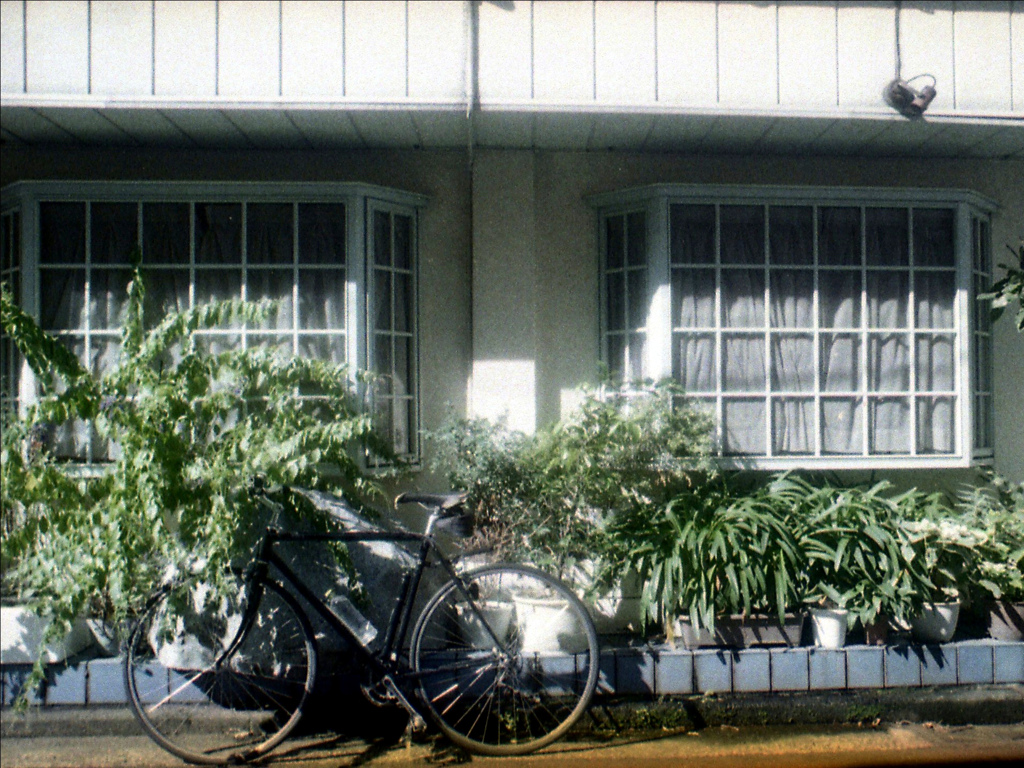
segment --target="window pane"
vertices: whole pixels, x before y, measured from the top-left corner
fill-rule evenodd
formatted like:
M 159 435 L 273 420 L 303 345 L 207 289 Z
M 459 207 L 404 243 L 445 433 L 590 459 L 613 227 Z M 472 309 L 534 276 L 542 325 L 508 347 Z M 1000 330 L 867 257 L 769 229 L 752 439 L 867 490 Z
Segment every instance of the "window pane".
M 763 392 L 766 386 L 765 367 L 765 344 L 764 337 L 760 335 L 741 335 L 729 334 L 723 336 L 723 380 L 725 392 Z
M 625 261 L 625 249 L 624 245 L 625 229 L 625 220 L 623 216 L 611 216 L 606 219 L 606 268 L 610 270 L 623 268 Z
M 403 270 L 411 270 L 412 266 L 412 219 L 408 216 L 395 214 L 393 218 L 394 236 L 394 264 L 396 269 Z
M 673 326 L 677 327 L 696 327 L 711 328 L 715 326 L 715 271 L 708 269 L 672 269 Z
M 347 285 L 344 272 L 320 270 L 299 270 L 299 328 L 304 329 L 344 329 L 346 325 L 346 297 Z
M 772 365 L 771 370 L 772 390 L 776 392 L 813 392 L 815 383 L 815 370 L 813 337 L 809 335 L 776 335 L 771 338 Z
M 93 269 L 89 283 L 90 309 L 90 326 L 94 329 L 118 329 L 124 324 L 127 298 L 127 289 L 132 273 L 125 269 Z
M 916 353 L 916 389 L 921 392 L 938 391 L 951 391 L 955 389 L 954 371 L 955 337 L 951 335 L 918 335 Z
M 627 219 L 627 241 L 626 245 L 627 255 L 627 265 L 632 266 L 645 266 L 647 257 L 646 250 L 646 218 L 643 212 L 629 213 Z
M 85 273 L 84 269 L 67 270 L 63 269 L 45 269 L 40 271 L 40 324 L 44 330 L 53 331 L 76 329 L 83 329 L 87 326 L 85 314 L 86 308 Z
M 640 333 L 631 333 L 628 337 L 629 341 L 628 354 L 628 375 L 630 379 L 635 380 L 644 378 L 644 351 L 646 340 L 645 335 Z
M 376 334 L 374 338 L 373 372 L 382 378 L 377 384 L 376 389 L 378 393 L 388 395 L 393 394 L 393 363 L 394 359 L 392 347 L 392 337 L 388 334 Z
M 813 213 L 811 207 L 788 207 L 774 206 L 770 208 L 769 227 L 769 241 L 770 247 L 769 260 L 771 264 L 800 265 L 811 265 L 813 261 Z
M 40 203 L 39 207 L 40 225 L 40 239 L 39 256 L 41 264 L 85 264 L 85 203 Z
M 347 340 L 345 336 L 333 334 L 328 335 L 322 334 L 313 335 L 309 334 L 299 335 L 298 344 L 298 352 L 300 356 L 308 358 L 322 360 L 335 364 L 344 364 L 347 359 Z
M 951 267 L 955 266 L 954 253 L 954 212 L 950 209 L 915 209 L 913 213 L 914 229 L 914 261 L 917 266 Z
M 861 273 L 853 271 L 823 271 L 818 274 L 820 319 L 820 325 L 824 327 L 851 328 L 859 328 L 861 323 Z
M 401 332 L 412 332 L 413 301 L 412 282 L 410 274 L 396 272 L 393 277 L 395 317 L 395 330 Z
M 909 387 L 909 340 L 905 334 L 872 334 L 868 341 L 868 383 L 869 391 L 907 391 Z
M 626 342 L 624 334 L 608 334 L 606 338 L 607 350 L 607 362 L 609 373 L 613 380 L 621 381 L 626 378 L 627 365 L 626 364 Z
M 764 209 L 760 206 L 721 206 L 721 260 L 723 264 L 765 264 L 764 220 Z
M 626 306 L 625 297 L 625 283 L 623 271 L 607 274 L 606 280 L 607 302 L 607 326 L 609 330 L 624 330 L 626 326 L 625 321 Z
M 954 304 L 956 289 L 956 274 L 951 271 L 929 272 L 917 271 L 915 275 L 916 324 L 918 328 L 954 328 Z
M 346 210 L 343 204 L 301 204 L 299 208 L 299 249 L 298 258 L 300 264 L 321 265 L 344 265 L 346 261 Z
M 393 330 L 392 294 L 392 274 L 388 271 L 375 268 L 373 277 L 374 285 L 372 298 L 374 311 L 374 331 Z
M 380 211 L 375 211 L 373 224 L 374 242 L 374 263 L 379 266 L 389 266 L 393 265 L 391 235 L 391 217 L 388 212 Z
M 901 209 L 867 208 L 866 213 L 866 263 L 870 266 L 906 266 L 909 262 L 907 210 Z
M 195 243 L 196 263 L 207 265 L 236 264 L 241 263 L 241 204 L 195 204 Z
M 778 328 L 813 328 L 813 307 L 814 285 L 813 272 L 809 270 L 787 270 L 772 271 L 770 277 L 770 304 L 771 326 Z
M 726 454 L 764 454 L 766 450 L 766 424 L 765 403 L 763 399 L 726 399 L 723 403 L 723 449 Z
M 190 216 L 188 203 L 145 203 L 143 207 L 143 246 L 144 262 L 149 265 L 158 264 L 172 264 L 187 265 L 190 260 Z
M 819 264 L 834 266 L 861 266 L 861 244 L 860 208 L 850 207 L 821 207 L 819 211 Z
M 248 204 L 246 214 L 247 232 L 246 247 L 248 264 L 278 264 L 285 265 L 294 263 L 293 220 L 293 206 L 289 204 L 278 204 Z
M 91 216 L 91 258 L 94 263 L 102 263 L 130 265 L 132 254 L 138 243 L 138 208 L 136 204 L 111 203 L 93 203 L 90 208 Z
M 820 366 L 820 387 L 823 391 L 838 392 L 854 392 L 860 390 L 861 372 L 860 352 L 861 345 L 859 336 L 851 334 L 821 334 Z
M 831 398 L 822 400 L 822 450 L 824 454 L 858 455 L 863 453 L 863 430 L 862 401 L 858 398 Z
M 951 397 L 919 397 L 917 401 L 917 427 L 918 433 L 917 452 L 928 454 L 933 453 L 946 454 L 953 453 L 955 446 L 955 399 Z
M 909 284 L 909 273 L 905 271 L 882 271 L 867 274 L 867 294 L 868 328 L 904 328 L 908 326 Z
M 870 402 L 870 419 L 869 423 L 870 435 L 870 452 L 874 454 L 906 454 L 910 452 L 910 428 L 909 419 L 910 407 L 908 398 L 888 397 L 890 398 L 872 398 Z
M 686 392 L 715 392 L 717 366 L 715 350 L 715 337 L 711 334 L 676 334 L 673 358 L 673 376 L 682 386 Z
M 629 324 L 629 329 L 638 329 L 646 326 L 648 309 L 646 298 L 646 270 L 631 269 L 627 273 Z
M 196 305 L 216 300 L 237 298 L 241 297 L 241 271 L 232 269 L 207 269 L 195 271 L 195 297 Z
M 272 300 L 277 303 L 276 310 L 259 326 L 266 329 L 288 330 L 294 327 L 293 310 L 294 310 L 293 297 L 294 278 L 292 270 L 266 269 L 250 269 L 247 273 L 247 296 L 250 301 Z
M 714 206 L 706 205 L 689 205 L 675 204 L 670 207 L 671 245 L 671 260 L 673 264 L 713 264 L 715 260 L 715 215 Z
M 772 416 L 773 421 L 772 434 L 773 454 L 811 454 L 814 450 L 815 445 L 814 400 L 807 398 L 773 399 Z
M 722 305 L 723 325 L 727 327 L 763 327 L 765 323 L 764 304 L 765 275 L 763 270 L 722 270 Z

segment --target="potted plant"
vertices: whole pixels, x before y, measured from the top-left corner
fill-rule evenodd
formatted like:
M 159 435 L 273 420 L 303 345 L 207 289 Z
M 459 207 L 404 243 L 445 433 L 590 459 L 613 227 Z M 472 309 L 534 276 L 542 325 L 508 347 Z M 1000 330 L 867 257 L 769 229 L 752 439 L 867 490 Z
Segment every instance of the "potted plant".
M 994 639 L 1016 641 L 1024 640 L 1024 483 L 1013 483 L 989 472 L 985 477 L 986 484 L 971 488 L 962 495 L 958 507 L 965 521 L 985 532 L 986 538 L 976 550 L 976 571 L 973 580 L 984 594 L 982 605 L 987 633 Z
M 916 611 L 924 579 L 906 556 L 906 537 L 899 524 L 899 501 L 886 496 L 890 486 L 883 482 L 868 488 L 838 488 L 826 485 L 815 487 L 803 480 L 787 477 L 773 484 L 773 497 L 794 510 L 794 529 L 807 560 L 803 577 L 804 599 L 813 618 L 812 629 L 823 621 L 837 618 L 821 611 L 843 611 L 849 629 L 859 623 L 864 628 L 869 642 L 878 642 L 880 628 L 883 643 L 889 620 L 904 621 Z
M 701 645 L 798 644 L 802 621 L 792 610 L 798 603 L 797 587 L 803 560 L 793 535 L 773 507 L 754 495 L 734 495 L 721 479 L 677 495 L 659 511 L 616 521 L 612 533 L 623 563 L 637 572 L 643 587 L 641 602 L 643 621 L 661 623 L 671 643 L 677 634 L 686 647 Z

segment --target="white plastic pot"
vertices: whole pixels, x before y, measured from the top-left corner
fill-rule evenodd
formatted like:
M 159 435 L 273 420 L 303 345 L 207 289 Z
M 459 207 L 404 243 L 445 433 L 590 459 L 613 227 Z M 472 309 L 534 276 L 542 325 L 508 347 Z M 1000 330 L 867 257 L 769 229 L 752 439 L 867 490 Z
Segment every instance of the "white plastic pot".
M 0 633 L 2 640 L 0 651 L 0 664 L 34 664 L 39 657 L 44 635 L 49 625 L 49 620 L 40 617 L 28 608 L 20 606 L 0 606 Z M 46 645 L 44 658 L 47 663 L 58 663 L 84 650 L 92 644 L 93 637 L 83 620 L 76 621 L 68 635 L 61 640 Z
M 811 608 L 809 612 L 814 646 L 823 648 L 834 649 L 844 647 L 847 630 L 848 611 L 845 609 Z
M 949 602 L 945 603 L 926 603 L 919 614 L 911 619 L 911 630 L 915 639 L 924 642 L 949 642 L 952 638 L 957 626 L 960 606 L 959 602 Z

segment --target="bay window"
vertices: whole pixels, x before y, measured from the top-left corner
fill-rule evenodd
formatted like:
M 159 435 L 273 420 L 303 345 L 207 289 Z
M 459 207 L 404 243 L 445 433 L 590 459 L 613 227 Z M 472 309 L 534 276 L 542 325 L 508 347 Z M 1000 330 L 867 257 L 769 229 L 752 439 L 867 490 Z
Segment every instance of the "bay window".
M 22 183 L 4 189 L 4 280 L 45 329 L 63 339 L 97 375 L 115 362 L 134 250 L 140 247 L 151 323 L 169 311 L 185 309 L 215 299 L 275 300 L 276 310 L 263 323 L 201 331 L 201 341 L 215 350 L 231 346 L 261 346 L 379 373 L 381 384 L 369 394 L 380 425 L 403 457 L 417 456 L 416 209 L 426 201 L 419 195 L 356 184 Z M 84 425 L 68 425 L 56 438 L 57 454 L 88 461 L 106 459 L 109 448 L 98 444 Z M 4 339 L 4 384 L 10 395 L 29 400 L 35 396 L 33 384 Z
M 991 456 L 991 340 L 987 314 L 973 297 L 990 282 L 989 202 L 973 193 L 911 190 L 837 190 L 685 187 L 668 185 L 593 197 L 600 213 L 602 337 L 605 362 L 613 376 L 626 380 L 672 376 L 693 400 L 717 417 L 719 450 L 725 464 L 758 467 L 960 466 Z

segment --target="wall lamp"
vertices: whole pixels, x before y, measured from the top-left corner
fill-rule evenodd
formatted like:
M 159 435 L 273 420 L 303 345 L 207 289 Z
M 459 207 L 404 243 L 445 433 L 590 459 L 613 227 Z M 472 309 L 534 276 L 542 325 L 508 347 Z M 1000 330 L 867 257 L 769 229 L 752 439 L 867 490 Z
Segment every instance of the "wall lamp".
M 884 98 L 889 105 L 908 118 L 917 118 L 921 116 L 937 95 L 935 77 L 929 74 L 922 74 L 905 81 L 897 77 L 887 85 L 884 91 Z M 922 78 L 930 78 L 932 82 L 919 90 L 915 89 L 910 83 Z

